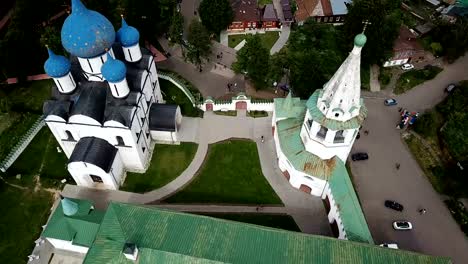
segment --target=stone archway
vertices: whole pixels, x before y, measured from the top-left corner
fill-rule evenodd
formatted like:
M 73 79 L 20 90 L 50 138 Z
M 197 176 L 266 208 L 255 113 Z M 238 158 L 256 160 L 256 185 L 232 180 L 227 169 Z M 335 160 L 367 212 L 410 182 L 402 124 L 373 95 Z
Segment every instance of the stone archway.
M 247 109 L 247 102 L 243 101 L 238 101 L 240 102 L 236 102 L 236 110 L 242 110 Z
M 301 183 L 299 190 L 300 190 L 306 193 L 310 194 L 312 190 L 312 188 L 306 185 L 302 184 Z

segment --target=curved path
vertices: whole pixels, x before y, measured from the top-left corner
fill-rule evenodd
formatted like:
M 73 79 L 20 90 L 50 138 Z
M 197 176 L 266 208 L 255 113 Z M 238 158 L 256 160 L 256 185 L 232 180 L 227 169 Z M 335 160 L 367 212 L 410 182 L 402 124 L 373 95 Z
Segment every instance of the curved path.
M 331 234 L 326 215 L 321 199 L 313 197 L 291 187 L 280 171 L 277 165 L 275 149 L 271 133 L 271 117 L 259 118 L 246 117 L 245 111 L 239 111 L 237 117 L 233 117 L 217 115 L 211 112 L 206 112 L 203 119 L 187 118 L 182 122 L 181 135 L 183 141 L 193 141 L 199 144 L 194 159 L 187 169 L 177 178 L 173 181 L 159 189 L 144 194 L 107 190 L 98 190 L 72 185 L 66 185 L 62 193 L 66 197 L 90 199 L 96 201 L 96 208 L 105 208 L 110 201 L 116 201 L 140 204 L 154 204 L 182 188 L 190 182 L 202 164 L 207 152 L 208 145 L 217 142 L 231 138 L 244 138 L 254 140 L 257 145 L 262 171 L 267 180 L 284 204 L 284 209 L 274 209 L 287 211 L 294 219 L 301 230 L 306 233 L 326 235 Z M 254 207 L 244 207 L 244 212 L 252 212 Z M 161 204 L 156 206 L 166 208 L 173 206 Z M 261 136 L 265 136 L 265 142 L 261 143 Z M 243 209 L 237 209 L 232 212 L 241 212 Z

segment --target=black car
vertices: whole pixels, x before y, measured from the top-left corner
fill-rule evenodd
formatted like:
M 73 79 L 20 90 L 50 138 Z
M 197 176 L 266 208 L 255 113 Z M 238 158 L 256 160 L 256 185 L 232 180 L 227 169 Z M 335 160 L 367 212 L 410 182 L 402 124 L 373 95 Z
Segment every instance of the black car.
M 384 204 L 387 208 L 390 208 L 400 212 L 403 211 L 403 206 L 399 203 L 394 201 L 388 200 L 386 200 Z
M 367 160 L 368 159 L 368 155 L 369 154 L 365 153 L 360 152 L 360 153 L 351 154 L 353 155 L 351 157 L 353 161 L 363 160 Z

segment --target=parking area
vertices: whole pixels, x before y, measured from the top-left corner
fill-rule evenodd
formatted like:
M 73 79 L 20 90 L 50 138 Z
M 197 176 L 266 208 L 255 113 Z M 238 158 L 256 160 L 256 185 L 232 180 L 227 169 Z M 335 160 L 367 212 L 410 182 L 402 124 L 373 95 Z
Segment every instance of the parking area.
M 401 249 L 411 250 L 433 255 L 450 256 L 455 263 L 466 263 L 468 243 L 466 238 L 444 204 L 442 198 L 435 191 L 402 141 L 400 135 L 401 130 L 394 129 L 399 120 L 398 106 L 384 106 L 383 99 L 366 99 L 365 103 L 369 111 L 369 115 L 363 126 L 362 130 L 368 130 L 369 134 L 361 133 L 361 137 L 354 145 L 352 152 L 366 152 L 370 155 L 368 160 L 351 162 L 351 166 L 357 191 L 372 234 L 376 243 L 396 242 Z M 392 226 L 392 222 L 396 220 L 409 220 L 413 225 L 413 231 L 395 231 Z M 398 201 L 405 207 L 402 213 L 385 207 L 383 202 L 387 199 Z M 427 213 L 422 215 L 417 211 L 423 207 L 427 209 Z M 396 169 L 396 163 L 400 163 L 400 168 Z

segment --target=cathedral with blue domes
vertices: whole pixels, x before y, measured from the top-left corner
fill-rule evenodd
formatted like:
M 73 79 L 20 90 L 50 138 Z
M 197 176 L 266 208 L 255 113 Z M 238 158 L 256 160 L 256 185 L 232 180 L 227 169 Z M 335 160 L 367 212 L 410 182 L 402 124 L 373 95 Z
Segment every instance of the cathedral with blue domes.
M 49 57 L 44 64 L 44 70 L 54 81 L 51 98 L 44 103 L 43 110 L 46 117 L 46 123 L 58 142 L 61 148 L 68 158 L 67 168 L 77 184 L 82 186 L 106 189 L 118 189 L 123 182 L 127 171 L 144 172 L 147 168 L 151 159 L 152 151 L 155 142 L 173 144 L 179 143 L 177 135 L 181 120 L 180 108 L 176 105 L 166 105 L 160 89 L 154 55 L 139 45 L 140 35 L 137 29 L 127 24 L 122 16 L 121 28 L 116 32 L 111 22 L 98 12 L 89 9 L 79 0 L 71 0 L 71 14 L 66 18 L 61 31 L 61 43 L 69 54 L 68 58 L 57 54 L 48 48 Z

